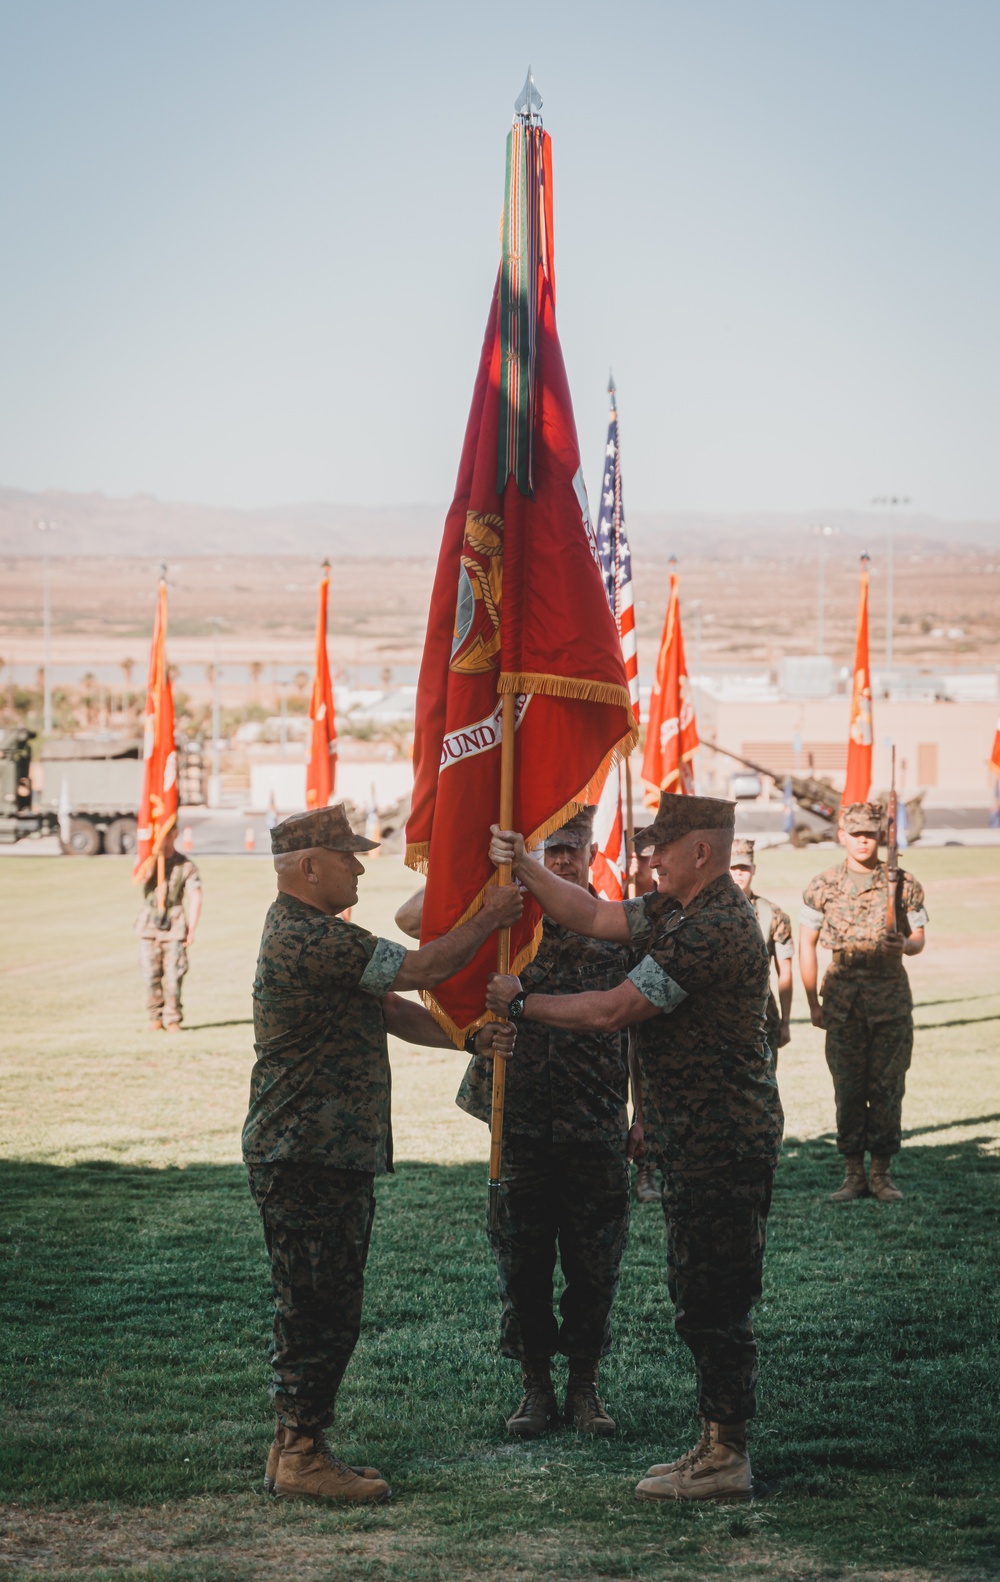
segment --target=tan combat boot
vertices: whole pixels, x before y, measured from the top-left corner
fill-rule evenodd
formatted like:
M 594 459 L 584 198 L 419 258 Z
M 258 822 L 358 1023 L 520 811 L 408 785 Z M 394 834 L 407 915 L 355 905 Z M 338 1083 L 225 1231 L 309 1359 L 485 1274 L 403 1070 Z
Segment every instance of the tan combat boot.
M 322 1433 L 318 1430 L 286 1428 L 279 1454 L 273 1489 L 275 1497 L 289 1499 L 322 1499 L 360 1503 L 377 1503 L 389 1498 L 390 1490 L 386 1481 L 379 1478 L 364 1478 L 340 1461 L 326 1446 Z
M 872 1195 L 882 1203 L 902 1201 L 903 1193 L 897 1188 L 890 1175 L 891 1158 L 872 1155 L 870 1187 Z
M 275 1435 L 269 1450 L 263 1481 L 265 1492 L 269 1494 L 273 1492 L 282 1447 L 284 1443 L 285 1426 L 278 1423 L 275 1430 Z M 381 1479 L 381 1473 L 373 1467 L 351 1465 L 349 1469 L 360 1477 L 372 1479 Z
M 652 1163 L 639 1163 L 637 1167 L 636 1194 L 637 1201 L 642 1203 L 651 1202 L 661 1202 L 662 1195 L 656 1181 L 656 1165 Z
M 589 1359 L 571 1358 L 564 1412 L 564 1421 L 580 1433 L 603 1437 L 612 1437 L 616 1432 L 616 1424 L 601 1402 L 597 1389 L 598 1361 Z
M 846 1155 L 845 1160 L 845 1175 L 841 1186 L 830 1195 L 830 1200 L 836 1202 L 844 1202 L 862 1198 L 868 1195 L 868 1183 L 865 1172 L 863 1155 Z
M 148 1025 L 149 1031 L 159 1031 L 163 1029 L 163 1022 L 158 1018 L 155 1019 L 151 1018 Z
M 524 1439 L 537 1438 L 560 1425 L 559 1411 L 550 1372 L 550 1360 L 546 1358 L 524 1359 L 521 1365 L 524 1391 L 520 1404 L 505 1424 L 510 1435 Z
M 752 1471 L 746 1447 L 746 1424 L 723 1425 L 705 1420 L 701 1439 L 690 1451 L 673 1463 L 652 1466 L 636 1488 L 636 1498 L 650 1501 L 693 1500 L 714 1500 L 722 1502 L 743 1502 L 753 1499 Z

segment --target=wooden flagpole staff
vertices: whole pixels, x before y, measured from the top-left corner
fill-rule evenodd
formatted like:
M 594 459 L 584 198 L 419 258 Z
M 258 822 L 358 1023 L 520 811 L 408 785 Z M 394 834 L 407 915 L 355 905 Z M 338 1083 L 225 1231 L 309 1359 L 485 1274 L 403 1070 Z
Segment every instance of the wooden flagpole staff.
M 504 1113 L 506 1059 L 494 1056 L 493 1068 L 490 1157 L 488 1187 L 488 1217 L 490 1230 L 495 1231 L 498 1225 L 500 1177 Z M 503 693 L 502 700 L 499 821 L 501 829 L 511 829 L 513 822 L 516 697 L 510 693 Z M 497 971 L 503 976 L 510 971 L 510 931 L 509 927 L 498 930 Z M 501 865 L 498 870 L 498 883 L 502 886 L 512 883 L 511 865 Z

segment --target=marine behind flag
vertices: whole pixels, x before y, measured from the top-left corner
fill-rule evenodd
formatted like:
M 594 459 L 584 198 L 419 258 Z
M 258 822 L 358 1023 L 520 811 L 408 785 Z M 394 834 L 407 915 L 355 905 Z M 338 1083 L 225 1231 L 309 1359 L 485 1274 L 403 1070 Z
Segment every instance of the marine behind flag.
M 582 474 L 571 401 L 556 328 L 550 138 L 530 117 L 516 120 L 509 136 L 502 263 L 488 318 L 454 498 L 445 523 L 417 692 L 413 808 L 407 827 L 407 863 L 429 875 L 422 916 L 422 941 L 441 936 L 477 910 L 496 873 L 488 857 L 489 826 L 498 819 L 502 695 L 516 696 L 514 822 L 532 847 L 598 794 L 616 755 L 632 748 L 635 727 L 618 633 L 605 594 Z M 490 940 L 466 969 L 424 999 L 457 1044 L 484 1019 L 485 979 L 496 966 L 496 943 Z M 511 970 L 515 972 L 533 955 L 540 929 L 540 911 L 532 902 L 511 933 Z
M 143 779 L 137 825 L 136 857 L 132 877 L 135 883 L 143 883 L 153 869 L 167 833 L 176 823 L 178 800 L 177 762 L 172 686 L 166 656 L 167 610 L 167 587 L 165 575 L 161 570 L 150 653 L 144 724 Z
M 330 564 L 324 560 L 320 585 L 315 643 L 314 677 L 309 710 L 310 726 L 310 753 L 306 775 L 306 809 L 327 806 L 331 800 L 335 784 L 337 746 L 334 703 L 327 650 L 328 602 Z

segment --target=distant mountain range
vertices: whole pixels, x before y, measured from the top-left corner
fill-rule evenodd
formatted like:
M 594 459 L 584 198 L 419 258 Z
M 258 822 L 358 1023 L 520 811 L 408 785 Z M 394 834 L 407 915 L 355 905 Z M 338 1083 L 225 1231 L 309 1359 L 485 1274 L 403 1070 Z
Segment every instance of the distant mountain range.
M 200 556 L 389 557 L 436 557 L 446 509 L 444 505 L 359 506 L 316 503 L 247 510 L 163 501 L 146 495 L 123 498 L 55 491 L 31 492 L 0 487 L 0 555 L 9 558 L 41 555 L 43 538 L 34 528 L 39 520 L 56 523 L 47 540 L 52 556 L 163 559 Z M 876 551 L 883 545 L 887 529 L 886 513 L 818 509 L 799 513 L 776 512 L 718 513 L 669 512 L 629 514 L 628 525 L 633 548 L 651 561 L 670 557 L 728 559 L 814 556 L 816 549 L 815 523 L 822 523 Z M 894 527 L 911 550 L 947 552 L 961 549 L 1000 550 L 1000 521 L 946 521 L 923 514 L 898 514 Z

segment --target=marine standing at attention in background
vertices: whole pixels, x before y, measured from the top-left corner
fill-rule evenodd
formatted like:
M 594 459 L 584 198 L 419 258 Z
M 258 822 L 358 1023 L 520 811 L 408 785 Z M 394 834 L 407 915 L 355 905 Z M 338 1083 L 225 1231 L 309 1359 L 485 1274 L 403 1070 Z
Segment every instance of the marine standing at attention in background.
M 745 1429 L 756 1408 L 757 1359 L 751 1312 L 760 1295 L 767 1219 L 783 1121 L 772 1058 L 764 1032 L 769 975 L 768 957 L 756 917 L 729 874 L 736 804 L 712 798 L 664 794 L 654 824 L 641 834 L 652 847 L 658 891 L 626 902 L 605 902 L 554 875 L 527 856 L 521 835 L 495 829 L 489 853 L 496 864 L 512 863 L 514 878 L 534 895 L 546 915 L 577 933 L 631 947 L 634 966 L 619 988 L 566 995 L 526 992 L 516 976 L 494 976 L 486 991 L 489 1009 L 521 1022 L 574 1031 L 612 1032 L 635 1026 L 643 1085 L 647 1144 L 663 1169 L 669 1291 L 675 1307 L 675 1328 L 695 1356 L 703 1431 L 698 1444 L 674 1462 L 651 1467 L 636 1489 L 637 1497 L 650 1500 L 751 1499 L 754 1492 Z
M 583 1433 L 610 1437 L 617 1427 L 596 1393 L 599 1360 L 611 1350 L 610 1316 L 628 1232 L 630 1184 L 627 1157 L 627 1038 L 620 1030 L 562 1030 L 526 1021 L 507 1073 L 498 1229 L 490 1233 L 501 1301 L 500 1353 L 521 1363 L 524 1394 L 506 1427 L 512 1435 L 529 1440 L 557 1427 L 561 1419 L 551 1375 L 551 1359 L 558 1351 L 570 1359 L 563 1421 Z M 630 963 L 627 946 L 578 935 L 546 916 L 539 951 L 520 977 L 523 991 L 555 996 L 615 988 L 624 981 Z M 587 808 L 546 838 L 544 868 L 589 895 L 589 868 L 597 849 L 593 839 L 594 808 Z M 474 1055 L 456 1098 L 460 1107 L 489 1125 L 492 1100 L 492 1062 Z M 553 1311 L 553 1275 L 558 1250 L 565 1281 L 558 1322 Z
M 734 880 L 753 907 L 768 950 L 769 961 L 774 963 L 777 972 L 778 1000 L 776 1005 L 773 988 L 769 989 L 766 1023 L 766 1034 L 769 1045 L 776 1059 L 778 1049 L 784 1047 L 790 1040 L 789 1018 L 793 995 L 792 961 L 794 954 L 794 945 L 789 915 L 779 906 L 756 893 L 753 888 L 755 869 L 755 841 L 750 838 L 736 838 L 733 842 L 730 871 Z
M 342 804 L 285 819 L 270 832 L 279 892 L 265 919 L 253 992 L 256 1057 L 242 1142 L 250 1186 L 263 1220 L 274 1298 L 271 1399 L 277 1420 L 264 1485 L 278 1496 L 368 1502 L 386 1499 L 389 1485 L 372 1467 L 346 1467 L 324 1443 L 340 1384 L 359 1337 L 364 1277 L 375 1207 L 374 1176 L 392 1170 L 388 1031 L 412 1044 L 451 1049 L 451 1041 L 427 1010 L 393 991 L 435 986 L 466 965 L 494 930 L 515 923 L 523 904 L 515 886 L 488 888 L 481 910 L 464 924 L 418 950 L 373 935 L 337 915 L 357 902 L 357 882 L 364 870 L 355 853 L 372 850 L 376 843 L 353 833 Z M 477 1034 L 477 1053 L 510 1054 L 514 1029 L 491 1022 Z
M 183 979 L 189 969 L 188 948 L 193 942 L 202 904 L 201 882 L 195 863 L 175 850 L 175 831 L 172 827 L 163 839 L 165 882 L 162 898 L 158 894 L 157 863 L 143 885 L 144 903 L 134 927 L 140 941 L 140 958 L 146 992 L 150 1031 L 164 1029 L 169 1033 L 180 1033 L 183 1014 L 181 996 Z
M 850 1201 L 871 1194 L 884 1203 L 903 1197 L 890 1176 L 890 1162 L 901 1146 L 901 1107 L 913 1044 L 912 996 L 902 958 L 923 951 L 927 918 L 922 885 L 910 874 L 899 870 L 896 912 L 902 927 L 888 934 L 886 868 L 877 858 L 883 811 L 878 803 L 853 803 L 842 810 L 839 839 L 846 851 L 845 861 L 815 877 L 804 892 L 799 935 L 800 972 L 814 1026 L 826 1029 L 826 1057 L 835 1087 L 838 1149 L 845 1157 L 845 1180 L 832 1195 L 833 1201 Z M 817 990 L 817 943 L 834 954 L 818 995 Z M 871 1154 L 871 1184 L 865 1174 L 865 1151 Z

